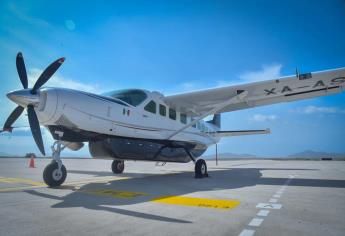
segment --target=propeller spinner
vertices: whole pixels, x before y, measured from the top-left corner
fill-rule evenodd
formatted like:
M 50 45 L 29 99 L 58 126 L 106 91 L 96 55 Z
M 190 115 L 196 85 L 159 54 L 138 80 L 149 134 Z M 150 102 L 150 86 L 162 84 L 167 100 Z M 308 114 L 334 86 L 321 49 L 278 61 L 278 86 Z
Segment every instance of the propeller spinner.
M 14 110 L 7 119 L 3 127 L 3 131 L 11 132 L 13 128 L 12 126 L 13 124 L 23 112 L 26 106 L 31 131 L 37 146 L 43 155 L 45 155 L 45 153 L 39 122 L 34 108 L 39 102 L 39 95 L 37 92 L 51 77 L 57 70 L 61 65 L 64 62 L 65 58 L 61 58 L 55 61 L 46 68 L 39 77 L 36 82 L 32 89 L 28 89 L 28 82 L 26 70 L 24 61 L 22 53 L 18 52 L 16 59 L 16 65 L 19 77 L 24 89 L 11 92 L 7 94 L 7 97 L 19 105 Z

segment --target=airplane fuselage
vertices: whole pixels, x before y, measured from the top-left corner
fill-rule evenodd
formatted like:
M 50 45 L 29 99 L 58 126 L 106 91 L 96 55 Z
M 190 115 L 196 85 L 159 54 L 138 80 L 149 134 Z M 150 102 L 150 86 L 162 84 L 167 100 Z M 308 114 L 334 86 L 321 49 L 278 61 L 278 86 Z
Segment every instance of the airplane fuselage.
M 207 147 L 218 142 L 219 138 L 212 136 L 212 132 L 216 132 L 219 128 L 212 124 L 205 122 L 200 122 L 194 127 L 190 127 L 170 139 L 166 138 L 192 120 L 191 117 L 173 109 L 165 104 L 158 93 L 142 91 L 146 95 L 145 99 L 135 106 L 116 98 L 62 88 L 42 88 L 39 93 L 40 100 L 35 109 L 40 123 L 49 129 L 54 138 L 70 142 L 89 142 L 90 153 L 93 157 L 106 158 L 146 160 L 171 162 L 189 162 L 190 158 L 186 152 L 186 147 L 196 158 L 206 151 Z M 152 108 L 152 101 L 155 107 L 154 112 L 146 107 Z M 63 132 L 62 138 L 57 135 L 58 131 Z

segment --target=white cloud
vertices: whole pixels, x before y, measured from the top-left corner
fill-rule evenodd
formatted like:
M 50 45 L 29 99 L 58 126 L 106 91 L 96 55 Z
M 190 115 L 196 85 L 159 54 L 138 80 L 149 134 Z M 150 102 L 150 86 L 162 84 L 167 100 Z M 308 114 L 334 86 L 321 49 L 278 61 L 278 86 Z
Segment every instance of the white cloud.
M 311 114 L 324 113 L 328 114 L 335 113 L 345 113 L 345 109 L 343 109 L 336 107 L 327 107 L 309 106 L 305 106 L 307 107 L 302 107 L 297 109 L 297 112 L 305 114 Z
M 73 89 L 96 93 L 100 93 L 101 91 L 99 85 L 95 84 L 91 84 L 81 83 L 68 78 L 66 78 L 60 75 L 56 74 L 54 74 L 50 80 L 43 86 L 60 87 Z M 32 87 L 40 75 L 43 71 L 43 70 L 35 68 L 31 69 L 30 69 L 28 73 L 29 87 Z
M 263 122 L 272 121 L 276 120 L 277 116 L 275 115 L 268 115 L 256 114 L 248 120 L 251 120 L 249 121 L 256 122 Z
M 230 86 L 261 81 L 276 79 L 281 77 L 281 72 L 282 64 L 271 64 L 269 65 L 263 65 L 260 70 L 254 71 L 247 71 L 239 75 L 237 79 L 231 81 L 227 80 L 216 80 L 215 88 Z M 187 82 L 179 84 L 174 90 L 167 91 L 163 91 L 166 93 L 171 94 L 176 94 L 184 92 L 197 91 L 199 90 L 210 89 L 210 86 L 205 86 L 207 85 L 202 83 L 196 82 Z
M 238 77 L 239 79 L 233 81 L 229 81 L 221 80 L 217 82 L 217 87 L 220 87 L 234 85 L 247 83 L 251 83 L 261 81 L 276 79 L 280 77 L 281 77 L 281 71 L 282 65 L 280 64 L 272 64 L 268 65 L 263 65 L 260 70 L 252 71 L 246 71 L 239 75 Z
M 15 16 L 19 19 L 32 26 L 43 27 L 51 27 L 51 25 L 46 21 L 40 18 L 35 17 L 31 16 L 22 10 L 23 9 L 18 8 L 15 4 L 11 3 L 9 4 L 8 5 L 8 10 Z
M 14 131 L 18 131 L 31 132 L 30 126 L 15 126 L 16 128 L 15 127 Z M 40 126 L 41 129 L 45 127 L 44 126 Z
M 239 76 L 242 81 L 249 82 L 254 82 L 268 80 L 276 79 L 280 77 L 281 75 L 281 71 L 282 65 L 280 64 L 273 64 L 271 65 L 263 65 L 261 69 L 257 71 L 249 71 L 245 72 Z
M 181 86 L 182 88 L 187 89 L 194 89 L 196 86 L 196 84 L 192 82 L 185 82 L 187 83 L 182 83 Z

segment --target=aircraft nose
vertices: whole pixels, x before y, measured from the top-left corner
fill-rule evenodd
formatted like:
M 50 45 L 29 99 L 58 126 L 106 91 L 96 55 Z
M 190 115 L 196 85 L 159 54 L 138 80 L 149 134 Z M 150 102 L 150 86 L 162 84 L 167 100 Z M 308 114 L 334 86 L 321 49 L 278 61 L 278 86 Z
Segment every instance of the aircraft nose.
M 5 95 L 11 100 L 15 102 L 16 102 L 16 97 L 17 99 L 18 95 L 17 91 L 12 91 L 14 92 L 10 92 Z
M 31 94 L 30 90 L 24 89 L 23 90 L 19 90 L 10 92 L 5 95 L 11 100 L 19 105 L 24 106 L 31 104 L 39 103 L 39 95 L 37 94 Z

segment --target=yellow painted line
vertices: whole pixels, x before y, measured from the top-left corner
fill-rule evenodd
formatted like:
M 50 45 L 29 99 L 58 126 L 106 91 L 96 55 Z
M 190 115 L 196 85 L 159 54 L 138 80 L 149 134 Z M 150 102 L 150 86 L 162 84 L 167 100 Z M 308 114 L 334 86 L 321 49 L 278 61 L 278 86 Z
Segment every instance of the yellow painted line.
M 46 187 L 46 185 L 41 185 L 43 186 L 32 186 L 22 187 L 18 187 L 2 188 L 1 187 L 0 192 L 16 192 L 24 190 L 33 189 L 39 188 Z
M 32 185 L 32 186 L 12 187 L 4 188 L 0 188 L 0 192 L 15 192 L 25 190 L 38 188 L 47 187 L 47 185 L 42 182 L 36 182 L 28 179 L 18 178 L 8 178 L 0 177 L 0 182 L 5 183 L 23 183 Z M 75 186 L 88 184 L 93 183 L 104 183 L 119 180 L 129 179 L 131 177 L 109 177 L 105 178 L 98 178 L 86 180 L 68 182 L 62 185 L 61 188 L 65 186 Z
M 17 178 L 8 178 L 0 177 L 0 182 L 3 183 L 18 183 L 31 185 L 36 186 L 40 186 L 45 185 L 41 182 L 38 182 L 30 180 L 31 179 Z
M 236 207 L 240 204 L 240 201 L 236 200 L 220 200 L 216 199 L 196 198 L 192 197 L 172 196 L 165 196 L 163 197 L 156 198 L 151 200 L 154 202 L 168 204 L 187 206 L 203 207 L 208 208 L 212 208 L 223 209 L 227 210 L 232 209 Z
M 81 184 L 98 183 L 102 183 L 115 181 L 120 180 L 130 179 L 130 177 L 109 177 L 107 178 L 98 178 L 85 180 L 77 181 L 73 181 L 63 184 L 64 185 L 77 185 Z
M 134 198 L 136 197 L 148 195 L 148 194 L 141 192 L 132 192 L 119 190 L 109 189 L 96 189 L 98 190 L 81 191 L 83 192 L 94 195 L 110 197 L 117 198 Z

